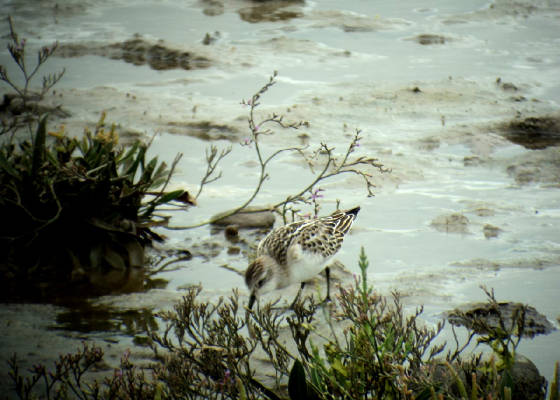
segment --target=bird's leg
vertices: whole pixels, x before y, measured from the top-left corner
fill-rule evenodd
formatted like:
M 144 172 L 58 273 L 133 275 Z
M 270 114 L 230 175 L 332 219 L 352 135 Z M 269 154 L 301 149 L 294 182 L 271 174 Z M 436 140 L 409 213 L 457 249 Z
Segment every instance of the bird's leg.
M 297 294 L 294 300 L 290 306 L 290 309 L 293 309 L 301 294 L 304 288 L 305 284 L 305 282 L 301 282 L 301 284 L 300 289 L 299 289 Z
M 327 294 L 324 300 L 323 299 L 323 303 L 331 301 L 330 296 L 330 271 L 329 267 L 326 267 L 325 270 L 327 285 Z

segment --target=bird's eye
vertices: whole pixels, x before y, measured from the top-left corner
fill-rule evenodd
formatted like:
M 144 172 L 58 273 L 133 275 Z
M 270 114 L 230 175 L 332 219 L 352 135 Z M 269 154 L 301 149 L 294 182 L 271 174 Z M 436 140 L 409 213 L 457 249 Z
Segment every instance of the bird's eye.
M 262 279 L 257 282 L 257 286 L 260 288 L 264 285 L 265 281 L 264 277 L 263 279 Z

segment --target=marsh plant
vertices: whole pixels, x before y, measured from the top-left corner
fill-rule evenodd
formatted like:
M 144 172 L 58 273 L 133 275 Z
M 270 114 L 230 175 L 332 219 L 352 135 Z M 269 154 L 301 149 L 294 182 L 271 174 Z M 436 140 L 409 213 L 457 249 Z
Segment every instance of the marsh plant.
M 58 131 L 48 132 L 47 117 L 43 117 L 38 125 L 32 141 L 22 141 L 17 144 L 7 141 L 0 144 L 0 209 L 4 219 L 0 229 L 0 247 L 3 257 L 0 268 L 2 296 L 13 301 L 18 298 L 43 298 L 65 287 L 80 291 L 85 282 L 104 292 L 104 279 L 109 279 L 108 287 L 126 279 L 134 267 L 143 267 L 143 246 L 161 237 L 152 230 L 155 225 L 168 223 L 166 218 L 157 218 L 156 211 L 162 205 L 185 198 L 186 193 L 181 190 L 166 192 L 166 188 L 179 156 L 170 167 L 156 158 L 148 159 L 146 153 L 149 146 L 138 142 L 126 148 L 118 144 L 118 134 L 114 125 L 107 127 L 102 115 L 93 132 L 86 129 L 81 139 L 69 137 L 62 126 Z M 110 279 L 105 273 L 113 272 Z
M 16 31 L 12 17 L 7 17 L 10 30 L 7 49 L 16 67 L 16 71 L 21 75 L 19 79 L 9 75 L 8 70 L 4 65 L 0 65 L 0 81 L 7 85 L 13 90 L 14 94 L 5 94 L 2 106 L 4 110 L 9 110 L 12 116 L 11 120 L 3 120 L 0 135 L 9 132 L 15 133 L 16 129 L 39 118 L 40 114 L 48 110 L 55 113 L 64 114 L 60 107 L 48 108 L 39 106 L 38 102 L 58 83 L 65 73 L 64 68 L 59 72 L 42 76 L 42 83 L 40 89 L 32 89 L 31 85 L 41 68 L 56 51 L 58 47 L 57 41 L 49 46 L 43 46 L 37 51 L 35 63 L 30 63 L 30 57 L 27 53 L 28 42 L 25 38 L 21 38 Z
M 150 371 L 137 368 L 129 360 L 129 352 L 124 355 L 120 366 L 104 382 L 84 383 L 86 371 L 104 358 L 100 349 L 86 345 L 77 354 L 62 356 L 51 373 L 43 366 L 35 366 L 28 377 L 21 376 L 15 357 L 10 362 L 15 390 L 20 398 L 27 399 L 41 392 L 46 398 L 64 398 L 69 392 L 82 399 L 142 398 L 177 399 L 410 399 L 498 399 L 527 398 L 516 396 L 518 391 L 505 375 L 508 367 L 496 361 L 500 356 L 483 359 L 479 354 L 461 361 L 463 347 L 444 355 L 445 344 L 436 345 L 434 341 L 441 329 L 442 323 L 433 329 L 423 325 L 419 319 L 422 309 L 405 316 L 399 294 L 393 293 L 389 299 L 379 296 L 367 281 L 368 261 L 362 249 L 359 262 L 362 274 L 351 287 L 341 288 L 330 305 L 318 305 L 311 296 L 298 300 L 291 311 L 277 307 L 276 303 L 268 303 L 249 310 L 243 305 L 237 292 L 214 303 L 199 301 L 200 288 L 191 288 L 173 310 L 158 314 L 166 326 L 163 331 L 151 333 L 155 361 Z M 558 399 L 558 364 L 550 390 L 550 399 Z M 492 340 L 492 332 L 480 341 Z
M 220 213 L 212 219 L 188 226 L 169 226 L 170 229 L 187 229 L 199 227 L 219 220 L 243 211 L 254 202 L 270 177 L 269 173 L 271 165 L 284 153 L 296 153 L 302 158 L 313 175 L 312 179 L 293 193 L 264 208 L 252 208 L 250 212 L 256 212 L 270 210 L 274 211 L 282 217 L 284 223 L 299 218 L 306 218 L 302 210 L 304 206 L 311 206 L 316 217 L 320 208 L 319 199 L 323 197 L 323 190 L 320 185 L 330 179 L 348 174 L 359 176 L 362 179 L 367 196 L 373 196 L 373 172 L 386 173 L 390 171 L 377 158 L 355 155 L 360 146 L 361 131 L 357 129 L 348 145 L 342 153 L 337 153 L 334 148 L 326 143 L 320 143 L 317 148 L 311 150 L 308 146 L 292 147 L 285 147 L 267 152 L 264 142 L 267 136 L 273 135 L 286 129 L 298 129 L 309 126 L 309 122 L 305 121 L 287 122 L 282 114 L 272 113 L 264 116 L 257 112 L 262 98 L 277 82 L 276 70 L 269 79 L 269 81 L 247 100 L 242 100 L 241 104 L 248 109 L 248 122 L 249 136 L 244 139 L 241 146 L 253 151 L 259 173 L 254 189 L 247 199 L 240 205 L 227 212 Z M 197 198 L 201 193 L 204 186 L 217 180 L 221 177 L 218 167 L 219 162 L 232 152 L 230 147 L 220 151 L 216 146 L 211 146 L 207 152 L 206 159 L 208 167 L 197 192 Z

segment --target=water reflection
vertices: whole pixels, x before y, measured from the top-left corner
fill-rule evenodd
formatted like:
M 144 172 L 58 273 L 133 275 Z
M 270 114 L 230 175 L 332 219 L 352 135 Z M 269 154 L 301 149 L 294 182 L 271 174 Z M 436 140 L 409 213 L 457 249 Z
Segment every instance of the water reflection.
M 67 331 L 83 333 L 108 332 L 131 336 L 135 336 L 147 333 L 150 330 L 157 331 L 159 326 L 152 310 L 148 308 L 144 308 L 132 310 L 122 310 L 105 305 L 95 305 L 88 302 L 84 302 L 59 313 L 56 317 L 55 324 L 48 327 L 49 330 L 60 331 Z

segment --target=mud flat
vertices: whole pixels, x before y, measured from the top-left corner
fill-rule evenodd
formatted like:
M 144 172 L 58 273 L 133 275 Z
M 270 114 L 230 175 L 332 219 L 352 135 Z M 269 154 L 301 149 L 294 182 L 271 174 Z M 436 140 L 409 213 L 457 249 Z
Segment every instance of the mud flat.
M 375 197 L 366 197 L 357 179 L 348 177 L 324 184 L 321 213 L 328 214 L 340 199 L 342 207 L 361 205 L 362 211 L 339 256 L 349 273 L 357 273 L 357 254 L 364 245 L 372 264 L 371 281 L 384 295 L 398 289 L 409 307 L 426 304 L 425 321 L 436 324 L 445 312 L 464 304 L 482 301 L 481 284 L 496 288 L 498 300 L 531 305 L 555 325 L 560 314 L 557 283 L 560 279 L 558 109 L 560 88 L 558 55 L 558 6 L 547 1 L 439 2 L 428 8 L 410 4 L 347 2 L 252 2 L 248 1 L 118 2 L 72 2 L 58 6 L 53 2 L 15 2 L 9 10 L 33 47 L 59 40 L 61 53 L 46 66 L 46 73 L 68 68 L 65 77 L 45 101 L 51 109 L 60 105 L 69 115 L 52 116 L 53 130 L 64 124 L 71 134 L 80 135 L 85 126 L 94 126 L 104 110 L 108 121 L 117 123 L 122 142 L 136 138 L 153 139 L 151 151 L 170 163 L 178 151 L 185 154 L 172 184 L 195 192 L 205 169 L 205 149 L 211 144 L 233 150 L 221 166 L 223 178 L 205 190 L 195 210 L 171 216 L 177 225 L 195 224 L 239 205 L 249 197 L 259 176 L 253 148 L 241 145 L 248 134 L 247 108 L 239 104 L 262 86 L 274 70 L 279 70 L 279 83 L 262 99 L 261 116 L 280 112 L 289 121 L 307 120 L 310 124 L 297 131 L 277 131 L 262 140 L 267 152 L 301 144 L 314 150 L 324 141 L 342 153 L 357 128 L 363 130 L 359 154 L 378 157 L 393 173 L 375 176 Z M 184 231 L 164 231 L 170 250 L 188 250 L 192 257 L 157 275 L 163 282 L 146 292 L 108 296 L 94 301 L 94 310 L 44 305 L 2 305 L 2 358 L 17 350 L 29 365 L 77 347 L 82 339 L 101 341 L 116 363 L 125 349 L 141 342 L 143 324 L 152 322 L 141 309 L 169 309 L 186 287 L 201 284 L 208 301 L 239 287 L 241 295 L 247 295 L 241 273 L 247 266 L 247 254 L 263 232 L 237 229 L 238 243 L 229 242 L 224 231 L 207 228 Z M 287 155 L 274 164 L 258 204 L 273 204 L 307 183 L 309 173 L 302 159 Z M 521 352 L 533 360 L 543 375 L 550 379 L 554 360 L 560 359 L 558 331 L 521 342 Z M 69 323 L 73 318 L 99 321 L 94 325 Z M 0 61 L 16 74 L 4 49 Z

